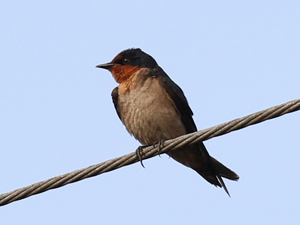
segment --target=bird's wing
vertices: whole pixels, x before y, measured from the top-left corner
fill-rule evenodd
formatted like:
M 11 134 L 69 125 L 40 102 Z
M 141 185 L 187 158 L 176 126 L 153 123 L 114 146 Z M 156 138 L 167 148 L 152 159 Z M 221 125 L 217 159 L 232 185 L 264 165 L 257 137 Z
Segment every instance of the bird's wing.
M 238 176 L 232 171 L 214 159 L 210 157 L 210 156 L 206 148 L 202 142 L 198 143 L 200 151 L 196 148 L 190 148 L 186 150 L 179 150 L 180 152 L 185 151 L 188 155 L 192 154 L 195 160 L 201 160 L 197 162 L 197 166 L 192 167 L 209 182 L 213 184 L 224 188 L 229 196 L 229 193 L 224 182 L 220 173 L 220 171 L 225 172 L 223 176 L 230 179 L 237 180 Z M 158 74 L 157 79 L 158 77 L 159 82 L 165 89 L 171 98 L 174 102 L 178 111 L 179 111 L 182 121 L 188 133 L 195 132 L 197 129 L 192 117 L 193 113 L 188 104 L 183 92 L 180 87 L 173 82 L 162 69 Z M 181 163 L 181 158 L 179 157 L 175 159 L 173 153 L 173 158 Z M 173 150 L 177 152 L 178 150 Z
M 157 78 L 160 84 L 165 89 L 172 100 L 173 100 L 180 115 L 183 123 L 186 128 L 187 133 L 189 133 L 197 131 L 197 130 L 196 126 L 192 117 L 193 113 L 191 109 L 188 104 L 188 102 L 183 92 L 179 86 L 171 80 L 167 74 L 160 68 L 159 69 L 157 74 Z
M 121 121 L 120 110 L 118 106 L 118 97 L 119 99 L 118 87 L 117 87 L 115 88 L 114 88 L 111 94 L 114 105 L 115 108 L 118 115 Z

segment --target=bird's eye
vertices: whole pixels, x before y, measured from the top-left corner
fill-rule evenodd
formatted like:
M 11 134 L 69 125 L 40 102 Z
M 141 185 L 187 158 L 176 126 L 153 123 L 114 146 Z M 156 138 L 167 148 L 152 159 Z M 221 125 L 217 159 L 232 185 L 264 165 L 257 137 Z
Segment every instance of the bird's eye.
M 122 60 L 124 64 L 128 64 L 130 61 L 130 59 L 126 58 L 125 58 Z

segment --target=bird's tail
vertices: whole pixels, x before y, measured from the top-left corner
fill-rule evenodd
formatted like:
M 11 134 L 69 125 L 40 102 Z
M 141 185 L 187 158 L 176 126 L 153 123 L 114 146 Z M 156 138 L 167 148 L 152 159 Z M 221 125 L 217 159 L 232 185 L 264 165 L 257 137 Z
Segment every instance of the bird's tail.
M 207 160 L 209 170 L 205 170 L 204 171 L 202 167 L 199 171 L 197 168 L 192 168 L 194 169 L 206 180 L 210 183 L 217 186 L 222 187 L 223 187 L 226 193 L 230 196 L 229 192 L 222 178 L 223 177 L 235 181 L 239 179 L 239 176 L 234 172 L 225 166 L 217 160 L 214 158 L 210 156 L 210 160 Z
M 221 177 L 227 178 L 228 179 L 233 180 L 235 181 L 239 179 L 239 177 L 236 173 L 225 166 L 217 160 L 215 158 L 211 157 L 211 160 L 214 165 L 215 169 L 217 170 Z
M 210 156 L 202 142 L 188 147 L 184 147 L 181 149 L 173 150 L 167 154 L 177 161 L 195 170 L 199 174 L 206 180 L 210 183 L 216 186 L 223 187 L 227 194 L 230 195 L 224 182 L 222 177 L 232 180 L 238 180 L 239 176 L 234 172 L 225 166 L 214 158 Z

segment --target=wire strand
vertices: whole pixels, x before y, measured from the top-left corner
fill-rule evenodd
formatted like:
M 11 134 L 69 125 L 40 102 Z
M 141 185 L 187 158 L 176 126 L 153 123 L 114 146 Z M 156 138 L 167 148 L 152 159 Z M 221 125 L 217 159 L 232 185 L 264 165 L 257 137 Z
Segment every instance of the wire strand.
M 281 116 L 285 114 L 300 110 L 300 99 L 295 99 L 297 100 L 290 101 L 283 104 L 272 107 L 228 122 L 199 131 L 178 137 L 164 142 L 164 146 L 158 151 L 158 147 L 149 146 L 143 149 L 142 159 L 147 159 L 155 156 L 159 154 L 165 153 L 171 150 L 177 149 L 183 146 L 210 139 L 237 130 L 271 119 Z M 105 161 L 101 163 L 97 164 L 65 174 L 58 176 L 6 193 L 0 195 L 0 206 L 2 206 L 28 197 L 34 195 L 72 183 L 107 172 L 138 162 L 139 160 L 135 152 L 132 152 L 123 156 Z

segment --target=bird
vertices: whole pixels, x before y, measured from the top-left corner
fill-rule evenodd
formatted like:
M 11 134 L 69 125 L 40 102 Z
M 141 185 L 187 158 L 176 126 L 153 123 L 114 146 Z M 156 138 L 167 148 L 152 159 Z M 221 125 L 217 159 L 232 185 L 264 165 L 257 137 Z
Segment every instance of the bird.
M 143 51 L 139 48 L 129 48 L 116 55 L 111 62 L 98 65 L 95 67 L 108 70 L 119 85 L 113 89 L 111 94 L 114 106 L 118 116 L 126 128 L 128 132 L 132 135 L 144 146 L 154 145 L 158 143 L 162 143 L 166 140 L 175 138 L 179 136 L 197 131 L 196 125 L 193 119 L 193 113 L 182 90 L 164 71 L 157 63 L 153 57 Z M 172 158 L 182 164 L 194 170 L 210 183 L 216 186 L 224 189 L 226 193 L 230 196 L 229 192 L 222 178 L 238 181 L 239 176 L 210 155 L 202 141 L 188 146 L 185 146 L 167 153 Z

